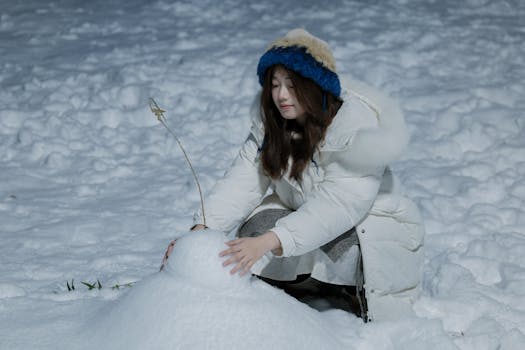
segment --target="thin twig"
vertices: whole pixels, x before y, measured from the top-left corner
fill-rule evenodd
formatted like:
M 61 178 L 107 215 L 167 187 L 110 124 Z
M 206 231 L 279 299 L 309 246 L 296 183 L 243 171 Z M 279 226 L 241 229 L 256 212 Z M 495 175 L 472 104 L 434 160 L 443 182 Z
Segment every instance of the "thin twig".
M 182 145 L 182 144 L 174 132 L 170 128 L 164 115 L 166 111 L 161 109 L 153 98 L 149 98 L 149 105 L 152 112 L 156 117 L 161 124 L 170 132 L 175 139 L 184 155 L 185 158 L 192 172 L 195 182 L 197 186 L 200 198 L 202 215 L 203 217 L 203 223 L 206 227 L 206 220 L 204 208 L 204 202 L 200 184 L 195 171 L 187 154 Z

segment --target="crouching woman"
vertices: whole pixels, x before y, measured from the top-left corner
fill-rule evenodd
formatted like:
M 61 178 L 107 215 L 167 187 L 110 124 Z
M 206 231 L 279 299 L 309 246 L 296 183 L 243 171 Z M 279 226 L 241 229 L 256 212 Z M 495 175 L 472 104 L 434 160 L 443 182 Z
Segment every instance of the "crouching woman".
M 274 280 L 291 281 L 306 274 L 317 280 L 333 284 L 363 287 L 368 307 L 363 316 L 370 320 L 395 319 L 410 313 L 412 303 L 417 296 L 420 287 L 424 231 L 418 210 L 414 203 L 403 195 L 400 184 L 388 166 L 398 158 L 408 139 L 402 114 L 396 103 L 364 84 L 353 81 L 341 83 L 336 71 L 334 58 L 327 44 L 302 29 L 296 29 L 273 43 L 260 59 L 257 72 L 262 88 L 252 107 L 252 123 L 249 135 L 228 172 L 217 183 L 206 200 L 206 219 L 208 227 L 228 232 L 237 229 L 237 239 L 231 241 L 221 255 L 225 257 L 224 265 L 232 265 L 232 273 L 251 273 Z M 194 230 L 204 228 L 201 214 L 196 213 Z

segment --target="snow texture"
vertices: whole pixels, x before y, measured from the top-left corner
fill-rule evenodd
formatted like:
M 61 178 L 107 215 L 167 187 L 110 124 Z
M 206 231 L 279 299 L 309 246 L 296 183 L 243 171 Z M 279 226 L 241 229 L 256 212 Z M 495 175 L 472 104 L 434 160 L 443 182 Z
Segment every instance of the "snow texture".
M 354 334 L 350 329 L 359 322 L 344 311 L 334 310 L 321 313 L 290 297 L 280 290 L 272 287 L 254 277 L 231 275 L 229 267 L 222 267 L 219 252 L 227 247 L 224 243 L 226 239 L 222 232 L 209 230 L 187 234 L 178 240 L 165 272 L 158 273 L 144 280 L 121 299 L 108 315 L 104 314 L 92 322 L 97 325 L 84 337 L 98 340 L 100 344 L 90 342 L 91 346 L 104 349 L 239 349 L 342 349 L 349 345 Z
M 229 338 L 233 349 L 249 348 L 245 344 L 271 344 L 276 349 L 308 339 L 321 347 L 358 349 L 520 349 L 525 344 L 525 3 L 519 0 L 392 0 L 387 2 L 364 2 L 355 0 L 263 2 L 232 0 L 3 2 L 0 10 L 0 349 L 90 347 L 91 344 L 120 341 L 100 334 L 100 323 L 119 334 L 119 323 L 139 328 L 140 318 L 130 314 L 145 315 L 142 334 L 161 348 L 216 348 L 212 344 L 227 344 Z M 148 110 L 148 97 L 155 97 L 192 159 L 205 193 L 226 170 L 248 134 L 250 101 L 258 89 L 256 63 L 268 44 L 292 28 L 302 27 L 324 39 L 334 48 L 339 72 L 376 86 L 401 102 L 411 134 L 411 144 L 400 161 L 392 165 L 408 192 L 419 203 L 427 230 L 423 296 L 414 306 L 416 317 L 396 322 L 363 323 L 336 310 L 320 313 L 255 280 L 220 280 L 226 289 L 214 290 L 219 273 L 206 273 L 206 265 L 156 272 L 168 241 L 191 227 L 191 215 L 200 202 L 189 171 L 174 139 L 158 123 Z M 137 331 L 128 334 L 135 344 L 145 341 Z M 88 289 L 82 282 L 95 283 L 98 278 L 103 289 Z M 191 268 L 205 268 L 203 274 L 184 276 Z M 289 332 L 274 317 L 286 318 Z M 178 324 L 185 334 L 168 326 Z M 67 291 L 66 280 L 75 290 Z

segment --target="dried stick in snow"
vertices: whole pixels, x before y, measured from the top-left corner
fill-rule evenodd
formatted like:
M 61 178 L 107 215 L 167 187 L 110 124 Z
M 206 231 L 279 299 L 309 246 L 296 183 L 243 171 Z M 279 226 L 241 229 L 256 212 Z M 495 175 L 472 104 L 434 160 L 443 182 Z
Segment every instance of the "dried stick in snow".
M 169 126 L 165 117 L 164 114 L 166 111 L 161 109 L 153 98 L 149 98 L 149 105 L 152 112 L 156 117 L 161 124 L 168 130 L 168 132 L 172 134 L 179 146 L 189 166 L 194 178 L 199 193 L 204 226 L 206 226 L 206 220 L 204 206 L 204 202 L 200 184 L 195 171 L 188 156 L 179 139 Z

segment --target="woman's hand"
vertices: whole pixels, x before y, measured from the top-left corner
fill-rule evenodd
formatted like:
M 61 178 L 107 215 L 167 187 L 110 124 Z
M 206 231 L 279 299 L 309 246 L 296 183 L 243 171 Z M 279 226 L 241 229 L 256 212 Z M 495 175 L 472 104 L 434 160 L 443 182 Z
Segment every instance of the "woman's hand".
M 169 244 L 165 253 L 160 267 L 160 271 L 162 271 L 165 266 L 170 255 L 176 242 L 176 240 L 172 240 Z
M 271 231 L 269 231 L 262 235 L 257 237 L 251 237 L 239 238 L 225 243 L 230 247 L 219 254 L 220 257 L 230 256 L 227 260 L 223 262 L 223 266 L 227 266 L 231 264 L 236 264 L 230 273 L 234 274 L 239 271 L 241 276 L 247 273 L 255 263 L 258 260 L 267 252 L 273 249 L 277 255 L 281 255 L 281 244 L 276 234 Z
M 174 246 L 176 242 L 176 240 L 172 240 L 169 244 L 165 253 L 161 264 L 160 269 L 162 271 L 166 264 L 168 259 L 172 252 Z M 206 226 L 201 224 L 197 224 L 190 229 L 192 231 L 202 230 L 206 228 Z
M 208 227 L 202 224 L 197 224 L 195 225 L 189 230 L 194 231 L 202 230 L 207 228 Z

